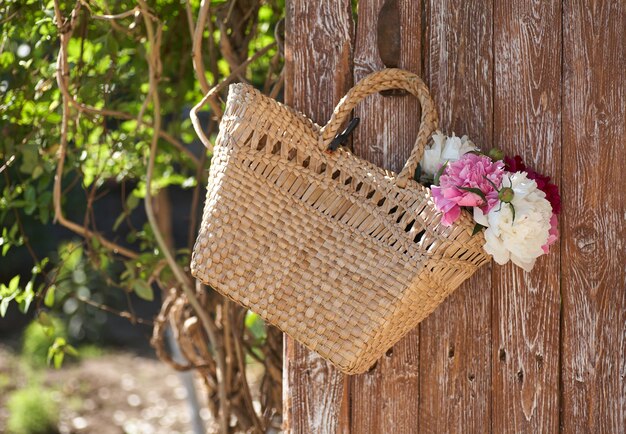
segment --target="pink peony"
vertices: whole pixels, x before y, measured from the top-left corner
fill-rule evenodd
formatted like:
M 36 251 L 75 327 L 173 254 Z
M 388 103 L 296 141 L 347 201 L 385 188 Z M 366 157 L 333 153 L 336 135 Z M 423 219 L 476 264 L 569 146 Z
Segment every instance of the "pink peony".
M 552 244 L 554 244 L 558 237 L 558 221 L 556 213 L 553 213 L 550 220 L 550 224 L 551 226 L 549 232 L 548 238 L 546 244 L 543 245 L 542 248 L 545 254 L 549 253 L 549 249 Z
M 498 193 L 492 184 L 500 188 L 504 171 L 504 163 L 500 161 L 493 162 L 488 156 L 467 153 L 459 160 L 448 165 L 439 179 L 439 186 L 433 186 L 431 190 L 437 209 L 443 213 L 442 224 L 449 227 L 460 217 L 461 207 L 478 207 L 486 214 L 499 202 Z M 485 197 L 486 201 L 478 194 L 465 190 L 469 188 L 480 190 Z

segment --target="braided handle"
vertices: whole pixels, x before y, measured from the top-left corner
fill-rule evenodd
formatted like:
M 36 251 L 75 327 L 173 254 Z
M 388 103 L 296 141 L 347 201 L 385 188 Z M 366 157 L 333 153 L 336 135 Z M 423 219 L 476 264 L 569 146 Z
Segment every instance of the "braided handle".
M 384 69 L 367 76 L 357 83 L 338 103 L 329 121 L 321 130 L 322 148 L 326 149 L 357 104 L 368 96 L 384 90 L 399 89 L 405 90 L 418 98 L 422 108 L 421 123 L 414 147 L 407 161 L 396 179 L 396 184 L 401 187 L 406 186 L 407 181 L 412 178 L 421 158 L 426 144 L 432 133 L 437 127 L 438 117 L 431 97 L 427 87 L 417 75 L 401 69 Z

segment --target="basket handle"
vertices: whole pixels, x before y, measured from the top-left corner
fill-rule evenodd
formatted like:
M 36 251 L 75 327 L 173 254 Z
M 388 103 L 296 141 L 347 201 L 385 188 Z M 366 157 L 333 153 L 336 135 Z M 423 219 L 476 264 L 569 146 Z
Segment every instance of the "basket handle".
M 401 187 L 405 187 L 408 180 L 412 178 L 422 156 L 424 148 L 432 133 L 437 127 L 438 118 L 433 101 L 425 84 L 417 75 L 402 69 L 389 68 L 370 74 L 358 82 L 338 103 L 329 121 L 320 131 L 323 150 L 325 150 L 336 135 L 356 105 L 368 96 L 384 90 L 399 89 L 405 90 L 418 98 L 422 108 L 421 123 L 416 141 L 413 149 L 403 168 L 396 178 L 396 184 Z

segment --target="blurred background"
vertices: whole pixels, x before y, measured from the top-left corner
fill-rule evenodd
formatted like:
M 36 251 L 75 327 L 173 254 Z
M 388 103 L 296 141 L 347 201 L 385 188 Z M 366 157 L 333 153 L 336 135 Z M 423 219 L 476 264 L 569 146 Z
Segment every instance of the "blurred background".
M 245 81 L 279 100 L 282 95 L 282 31 L 283 0 L 136 0 L 5 0 L 0 3 L 0 315 L 0 433 L 143 433 L 266 432 L 279 429 L 281 421 L 281 333 L 267 328 L 257 316 L 229 303 L 192 279 L 187 268 L 200 217 L 211 153 L 197 138 L 189 118 L 190 109 L 215 85 L 215 94 L 199 112 L 203 131 L 214 140 L 229 81 Z M 204 318 L 190 303 L 203 307 Z

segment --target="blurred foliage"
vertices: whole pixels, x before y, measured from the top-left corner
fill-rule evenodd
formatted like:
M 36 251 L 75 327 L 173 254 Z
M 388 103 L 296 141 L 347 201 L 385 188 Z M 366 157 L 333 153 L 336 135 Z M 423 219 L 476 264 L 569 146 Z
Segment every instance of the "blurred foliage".
M 38 385 L 31 385 L 23 389 L 12 392 L 8 400 L 7 407 L 9 413 L 8 426 L 8 432 L 11 434 L 49 434 L 58 432 L 57 428 L 59 415 L 58 414 L 58 406 L 53 397 L 52 392 Z
M 24 313 L 34 304 L 37 309 L 46 307 L 61 309 L 70 315 L 79 309 L 79 298 L 92 298 L 98 303 L 105 301 L 101 293 L 114 287 L 148 300 L 155 298 L 150 280 L 156 276 L 166 281 L 172 277 L 155 242 L 150 226 L 131 217 L 142 213 L 139 206 L 145 195 L 146 161 L 153 129 L 139 127 L 135 116 L 145 110 L 145 122 L 150 122 L 150 104 L 142 109 L 148 88 L 148 66 L 146 60 L 145 32 L 137 16 L 119 20 L 117 27 L 90 17 L 91 12 L 101 14 L 132 10 L 137 4 L 133 1 L 89 1 L 90 8 L 81 8 L 77 27 L 68 47 L 71 93 L 80 103 L 131 114 L 132 120 L 73 112 L 63 179 L 63 207 L 68 217 L 139 252 L 139 259 L 123 258 L 106 249 L 94 238 L 67 243 L 58 238 L 51 247 L 45 240 L 53 215 L 52 192 L 61 132 L 61 95 L 55 79 L 58 36 L 52 1 L 28 0 L 6 0 L 0 6 L 0 129 L 2 137 L 0 145 L 0 253 L 6 262 L 28 250 L 32 261 L 31 271 L 21 276 L 0 276 L 8 281 L 0 287 L 0 315 L 4 315 L 10 302 L 16 302 Z M 163 130 L 179 140 L 199 158 L 206 150 L 198 144 L 188 116 L 189 109 L 203 95 L 193 70 L 191 58 L 192 46 L 184 3 L 179 0 L 150 1 L 153 13 L 163 22 L 163 78 L 159 85 Z M 155 192 L 170 186 L 191 190 L 197 186 L 197 168 L 187 153 L 182 153 L 162 139 L 156 161 L 153 185 Z M 274 27 L 284 6 L 281 1 L 262 4 L 258 11 L 258 29 L 249 45 L 249 54 L 272 42 Z M 124 186 L 117 214 L 94 215 L 94 203 L 110 190 L 117 192 Z M 247 79 L 259 87 L 263 85 L 275 49 L 251 65 Z M 207 67 L 206 78 L 213 85 L 229 73 L 229 63 L 219 55 L 207 61 L 217 64 L 218 77 Z M 177 260 L 183 265 L 189 264 L 189 245 L 177 249 Z M 68 15 L 75 2 L 60 1 L 64 14 Z M 200 6 L 198 0 L 189 2 L 195 17 Z M 215 45 L 219 43 L 220 31 L 214 30 Z M 216 9 L 225 1 L 214 1 Z
M 13 307 L 36 318 L 25 332 L 23 354 L 30 360 L 60 366 L 65 357 L 79 355 L 71 344 L 76 338 L 95 336 L 108 311 L 133 321 L 151 325 L 154 319 L 137 317 L 131 299 L 151 301 L 168 297 L 158 321 L 169 321 L 179 339 L 195 339 L 193 346 L 180 344 L 192 366 L 202 366 L 210 409 L 230 431 L 231 409 L 237 428 L 246 431 L 255 425 L 258 432 L 280 416 L 280 361 L 282 337 L 278 331 L 269 332 L 258 316 L 228 305 L 209 290 L 198 294 L 218 333 L 219 343 L 209 345 L 206 331 L 195 338 L 183 328 L 193 323 L 194 310 L 171 300 L 184 301 L 179 290 L 192 281 L 188 266 L 204 197 L 204 184 L 212 155 L 195 136 L 188 111 L 203 97 L 202 81 L 213 87 L 238 70 L 231 78 L 250 83 L 267 93 L 280 90 L 283 62 L 275 32 L 285 7 L 283 0 L 153 0 L 3 0 L 0 9 L 0 317 Z M 242 360 L 249 356 L 266 367 L 272 361 L 261 384 L 261 411 L 256 415 L 249 394 Z M 206 107 L 200 117 L 206 131 L 214 139 L 217 116 Z M 148 193 L 155 199 L 147 204 L 157 208 L 158 222 L 146 221 L 145 201 Z M 27 415 L 26 407 L 34 404 L 19 394 L 13 405 L 18 415 Z M 157 150 L 149 192 L 147 170 L 154 136 Z M 229 384 L 218 383 L 217 365 L 228 363 Z M 194 69 L 194 34 L 198 36 L 203 62 Z M 238 66 L 270 44 L 270 48 L 241 71 Z M 41 429 L 45 428 L 46 405 L 31 410 L 41 414 Z M 224 326 L 223 311 L 232 312 L 229 326 Z M 159 338 L 153 338 L 158 354 L 172 364 L 158 349 Z M 37 426 L 23 427 L 21 432 L 36 432 Z M 161 67 L 156 78 L 149 80 L 158 63 Z M 27 423 L 16 416 L 15 427 Z M 167 242 L 157 243 L 159 232 Z M 154 46 L 161 48 L 154 61 Z M 203 26 L 195 33 L 196 23 Z
M 80 346 L 78 350 L 68 343 L 71 339 L 64 321 L 56 317 L 49 316 L 45 311 L 41 311 L 37 320 L 31 322 L 24 331 L 22 338 L 22 349 L 21 354 L 24 362 L 33 368 L 40 368 L 48 365 L 52 365 L 59 369 L 66 355 L 72 356 L 74 359 L 91 358 L 101 356 L 105 352 L 101 347 L 90 344 Z
M 67 340 L 67 331 L 63 322 L 56 317 L 52 317 L 43 312 L 40 315 L 40 321 L 33 321 L 28 325 L 23 334 L 22 355 L 25 362 L 35 367 L 45 366 L 48 359 L 48 354 L 53 345 L 58 339 Z

